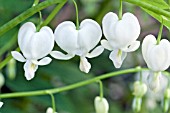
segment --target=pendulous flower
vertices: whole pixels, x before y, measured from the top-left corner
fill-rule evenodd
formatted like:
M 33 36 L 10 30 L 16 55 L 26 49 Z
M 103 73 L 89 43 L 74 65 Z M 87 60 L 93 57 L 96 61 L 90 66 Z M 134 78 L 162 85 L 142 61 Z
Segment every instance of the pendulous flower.
M 27 80 L 31 80 L 34 76 L 37 69 L 38 69 L 38 65 L 45 65 L 49 64 L 52 60 L 51 58 L 47 57 L 46 57 L 52 50 L 54 46 L 54 36 L 53 32 L 49 27 L 45 26 L 41 28 L 39 32 L 36 32 L 36 28 L 34 24 L 30 22 L 28 22 L 23 25 L 22 26 L 19 30 L 18 37 L 18 42 L 20 49 L 22 53 L 22 54 L 16 51 L 12 51 L 11 53 L 15 60 L 22 62 L 26 62 L 24 65 L 25 76 Z
M 50 107 L 48 107 L 46 111 L 46 113 L 56 113 L 58 112 L 53 112 L 53 109 Z
M 94 101 L 94 102 L 96 113 L 108 113 L 109 109 L 109 105 L 106 99 L 104 98 L 100 98 L 102 97 L 97 96 Z
M 157 42 L 156 38 L 152 35 L 147 35 L 144 39 L 142 45 L 142 51 L 143 57 L 147 65 L 150 70 L 150 75 L 148 77 L 148 81 L 150 88 L 156 92 L 160 89 L 160 87 L 159 89 L 161 83 L 160 82 L 161 72 L 167 69 L 170 65 L 170 42 L 166 39 L 162 39 L 158 45 Z
M 99 56 L 103 51 L 105 49 L 101 46 L 96 47 L 92 52 L 90 52 L 99 42 L 102 36 L 102 32 L 101 28 L 98 23 L 93 20 L 89 19 L 86 19 L 82 21 L 78 30 L 77 30 L 75 25 L 73 22 L 69 21 L 61 22 L 55 30 L 54 36 L 55 34 L 55 40 L 59 47 L 67 53 L 65 55 L 64 53 L 57 51 L 53 51 L 51 52 L 51 56 L 57 59 L 63 60 L 67 60 L 72 58 L 76 55 L 80 56 L 80 64 L 79 66 L 80 70 L 86 73 L 88 73 L 91 67 L 91 65 L 88 61 L 87 58 L 91 58 Z
M 104 35 L 105 36 L 107 40 L 102 40 L 101 43 L 104 48 L 109 50 L 112 51 L 109 57 L 113 62 L 113 63 L 116 68 L 120 68 L 123 62 L 127 55 L 127 52 L 132 52 L 138 49 L 140 45 L 140 42 L 136 40 L 139 36 L 140 32 L 140 26 L 138 20 L 133 14 L 129 13 L 125 13 L 120 21 L 118 17 L 115 13 L 109 12 L 104 17 L 102 21 L 102 23 Z

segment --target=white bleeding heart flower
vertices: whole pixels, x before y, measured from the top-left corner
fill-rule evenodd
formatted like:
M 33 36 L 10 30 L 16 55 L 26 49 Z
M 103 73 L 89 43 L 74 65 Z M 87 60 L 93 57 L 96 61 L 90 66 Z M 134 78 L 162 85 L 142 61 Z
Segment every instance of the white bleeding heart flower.
M 102 40 L 101 43 L 103 47 L 111 51 L 112 51 L 109 57 L 113 62 L 113 63 L 116 68 L 120 68 L 123 62 L 127 55 L 127 52 L 132 52 L 138 49 L 140 45 L 140 42 L 136 40 L 139 36 L 140 32 L 140 26 L 138 20 L 134 15 L 130 13 L 126 13 L 123 15 L 121 21 L 115 13 L 109 12 L 104 17 L 102 21 L 102 23 L 104 35 L 105 36 L 107 40 Z
M 67 60 L 72 58 L 76 55 L 80 56 L 80 64 L 79 66 L 80 70 L 86 73 L 88 73 L 91 67 L 91 65 L 86 58 L 86 57 L 89 58 L 97 57 L 98 56 L 103 52 L 104 48 L 101 46 L 96 47 L 92 52 L 90 52 L 99 42 L 102 36 L 102 31 L 98 23 L 93 20 L 89 19 L 86 19 L 82 21 L 80 25 L 80 27 L 77 31 L 75 24 L 73 22 L 69 21 L 61 22 L 55 30 L 54 36 L 55 34 L 55 40 L 59 47 L 64 50 L 67 54 L 57 51 L 53 51 L 51 52 L 51 56 L 57 59 L 63 60 Z
M 142 45 L 142 51 L 143 57 L 148 67 L 151 71 L 150 70 L 150 75 L 148 77 L 148 83 L 150 88 L 155 92 L 156 92 L 160 91 L 161 87 L 160 86 L 161 82 L 160 81 L 162 74 L 161 76 L 161 71 L 163 71 L 167 69 L 170 65 L 170 42 L 168 40 L 164 39 L 161 40 L 159 44 L 157 44 L 157 42 L 156 38 L 152 35 L 147 35 L 144 39 Z
M 20 49 L 22 53 L 22 54 L 16 51 L 12 51 L 11 53 L 15 60 L 22 62 L 26 62 L 24 65 L 25 76 L 27 80 L 31 80 L 34 76 L 37 69 L 38 69 L 38 65 L 46 65 L 50 63 L 52 59 L 48 57 L 46 57 L 52 50 L 54 46 L 54 36 L 53 32 L 49 27 L 45 26 L 41 28 L 39 32 L 36 32 L 36 28 L 34 24 L 30 22 L 28 22 L 23 25 L 22 26 L 19 30 L 18 37 L 18 42 Z
M 157 72 L 166 70 L 170 65 L 170 42 L 168 40 L 164 39 L 161 40 L 159 44 L 157 44 L 157 42 L 156 38 L 152 35 L 147 35 L 144 39 L 142 45 L 142 51 L 143 57 L 146 63 L 147 63 L 148 69 L 149 67 L 152 71 Z
M 0 109 L 3 105 L 3 102 L 0 102 Z
M 96 113 L 108 113 L 109 109 L 109 105 L 106 99 L 104 98 L 100 98 L 102 97 L 97 96 L 94 101 L 94 102 Z
M 46 113 L 56 113 L 58 112 L 53 112 L 53 109 L 50 107 L 48 107 L 46 111 Z

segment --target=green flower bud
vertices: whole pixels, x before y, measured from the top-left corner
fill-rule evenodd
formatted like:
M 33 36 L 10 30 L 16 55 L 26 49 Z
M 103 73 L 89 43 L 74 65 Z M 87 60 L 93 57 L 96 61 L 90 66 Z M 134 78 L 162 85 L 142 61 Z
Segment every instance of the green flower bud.
M 133 100 L 132 107 L 133 111 L 135 112 L 139 112 L 141 110 L 142 98 L 135 97 Z
M 139 81 L 136 81 L 134 84 L 134 90 L 133 95 L 136 97 L 141 98 L 145 95 L 147 91 L 147 87 L 146 84 Z
M 164 97 L 163 105 L 163 109 L 164 113 L 166 113 L 168 111 L 169 107 L 169 99 L 165 98 Z
M 169 99 L 170 97 L 170 89 L 168 88 L 165 90 L 164 97 L 165 98 Z
M 6 69 L 8 77 L 8 78 L 12 80 L 15 79 L 16 75 L 16 60 L 12 59 L 11 59 L 8 64 L 7 67 L 7 71 Z
M 5 82 L 5 79 L 2 73 L 0 71 L 0 87 L 1 89 L 4 84 Z

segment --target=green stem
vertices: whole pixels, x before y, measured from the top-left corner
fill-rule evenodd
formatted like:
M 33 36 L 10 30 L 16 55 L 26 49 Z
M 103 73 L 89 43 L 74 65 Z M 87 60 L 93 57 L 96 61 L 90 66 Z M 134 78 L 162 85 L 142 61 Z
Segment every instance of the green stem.
M 123 1 L 131 3 L 140 7 L 142 7 L 151 11 L 157 14 L 162 15 L 166 17 L 169 17 L 170 19 L 170 12 L 164 10 L 159 8 L 159 7 L 154 6 L 147 3 L 143 1 L 139 0 L 123 0 Z
M 65 4 L 67 2 L 65 1 L 57 5 L 47 18 L 44 20 L 40 27 L 45 26 L 52 21 L 52 20 L 55 16 Z
M 76 29 L 79 30 L 79 19 L 78 8 L 76 3 L 75 0 L 72 0 L 75 6 L 76 10 Z
M 8 50 L 14 47 L 14 46 L 17 42 L 17 33 L 15 33 L 12 38 L 7 42 L 9 43 L 5 43 L 0 49 L 0 57 L 2 55 Z
M 10 21 L 2 26 L 1 28 L 0 26 L 0 36 L 4 34 L 4 33 L 8 31 L 23 21 L 36 13 L 41 10 L 46 8 L 46 7 L 50 6 L 54 4 L 66 2 L 68 0 L 47 0 L 39 4 L 34 7 L 32 7 L 27 10 L 21 14 Z
M 139 72 L 144 70 L 148 70 L 148 68 L 140 68 L 142 69 L 136 68 L 132 68 L 130 69 L 122 70 L 118 71 L 105 74 L 104 74 L 100 76 L 96 77 L 86 80 L 76 83 L 66 86 L 58 88 L 51 89 L 45 90 L 34 91 L 24 92 L 12 93 L 0 94 L 0 98 L 6 98 L 21 97 L 31 96 L 46 95 L 50 93 L 47 93 L 47 91 L 51 93 L 52 94 L 62 92 L 71 90 L 77 88 L 90 84 L 103 79 L 109 78 L 115 76 L 117 76 L 123 74 L 132 73 Z
M 119 20 L 123 19 L 122 18 L 122 0 L 120 0 L 119 13 Z
M 160 28 L 157 39 L 157 45 L 160 43 L 162 35 L 163 27 L 163 18 L 162 16 L 162 20 Z
M 6 59 L 5 57 L 5 61 L 4 59 L 0 64 L 0 71 L 7 63 L 8 65 L 8 62 L 12 59 L 12 55 L 10 54 Z M 16 51 L 20 51 L 19 47 L 18 49 L 17 47 Z
M 101 80 L 97 81 L 99 82 L 100 88 L 100 98 L 103 99 L 103 85 Z
M 48 93 L 50 95 L 52 102 L 53 113 L 55 113 L 56 110 L 55 99 L 53 94 L 47 90 L 46 93 Z

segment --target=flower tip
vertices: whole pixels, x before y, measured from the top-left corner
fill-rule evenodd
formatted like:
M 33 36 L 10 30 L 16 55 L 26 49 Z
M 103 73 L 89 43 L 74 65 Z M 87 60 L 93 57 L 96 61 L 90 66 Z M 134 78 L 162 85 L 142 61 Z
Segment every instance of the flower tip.
M 88 73 L 90 71 L 91 67 L 91 65 L 85 57 L 81 57 L 80 59 L 80 63 L 79 67 L 82 72 Z

